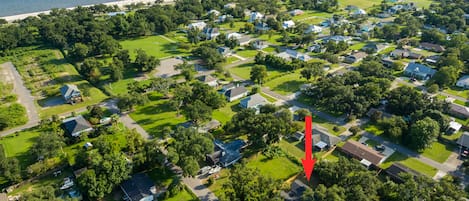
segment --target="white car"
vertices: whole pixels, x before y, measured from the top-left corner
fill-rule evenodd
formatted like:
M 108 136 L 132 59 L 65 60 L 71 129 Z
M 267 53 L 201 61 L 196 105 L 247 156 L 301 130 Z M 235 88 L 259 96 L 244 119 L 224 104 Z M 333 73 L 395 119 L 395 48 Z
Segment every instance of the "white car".
M 210 175 L 217 173 L 221 170 L 221 167 L 219 166 L 214 166 L 212 167 L 211 167 L 210 171 L 207 173 Z

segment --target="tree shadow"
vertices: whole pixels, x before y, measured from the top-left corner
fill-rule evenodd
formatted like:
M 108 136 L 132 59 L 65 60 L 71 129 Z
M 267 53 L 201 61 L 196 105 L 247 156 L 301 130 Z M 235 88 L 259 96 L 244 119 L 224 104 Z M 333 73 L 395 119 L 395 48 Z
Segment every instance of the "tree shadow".
M 291 81 L 287 81 L 277 86 L 272 90 L 276 91 L 293 92 L 294 92 L 298 90 L 301 85 L 305 83 L 304 81 L 294 80 L 289 80 Z
M 62 75 L 64 76 L 57 77 L 50 81 L 48 82 L 57 83 L 61 83 L 74 82 L 83 80 L 83 78 L 79 75 Z

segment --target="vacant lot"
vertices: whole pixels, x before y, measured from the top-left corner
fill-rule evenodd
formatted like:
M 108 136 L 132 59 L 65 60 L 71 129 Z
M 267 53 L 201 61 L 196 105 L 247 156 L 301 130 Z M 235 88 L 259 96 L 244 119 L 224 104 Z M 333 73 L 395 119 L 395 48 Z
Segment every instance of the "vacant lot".
M 128 49 L 132 58 L 135 58 L 135 50 L 142 49 L 147 52 L 147 54 L 154 56 L 158 58 L 162 58 L 179 55 L 185 55 L 189 51 L 185 50 L 178 49 L 177 41 L 163 36 L 158 35 L 156 36 L 152 36 L 126 40 L 120 42 L 123 48 L 124 49 Z
M 398 152 L 394 152 L 382 165 L 381 163 L 381 168 L 385 169 L 386 168 L 390 167 L 393 163 L 398 162 L 418 172 L 428 176 L 432 177 L 436 174 L 438 170 L 426 164 L 421 162 L 418 160 L 414 158 L 410 158 Z
M 165 126 L 174 127 L 180 123 L 187 122 L 183 115 L 178 116 L 176 111 L 170 106 L 168 100 L 161 99 L 161 95 L 154 93 L 150 93 L 150 101 L 147 105 L 137 107 L 135 111 L 130 114 L 131 117 L 149 133 L 154 136 L 160 136 L 164 133 L 161 132 Z
M 13 157 L 17 158 L 20 162 L 22 168 L 26 168 L 30 164 L 32 163 L 32 159 L 29 150 L 33 144 L 36 138 L 39 136 L 40 132 L 38 129 L 33 128 L 26 131 L 20 132 L 15 135 L 15 134 L 5 137 L 0 140 L 0 144 L 3 146 L 5 153 L 7 157 Z
M 433 142 L 430 148 L 425 149 L 422 153 L 422 155 L 426 157 L 436 161 L 440 163 L 444 163 L 455 149 L 455 146 L 444 144 L 440 142 Z
M 282 76 L 277 77 L 266 82 L 264 86 L 268 87 L 272 90 L 280 94 L 284 95 L 288 95 L 297 92 L 300 88 L 300 86 L 308 82 L 304 79 L 300 78 L 300 73 L 298 73 L 302 70 L 297 70 L 297 71 L 286 74 Z
M 107 98 L 101 91 L 94 87 L 87 81 L 83 79 L 74 67 L 65 60 L 61 52 L 54 49 L 40 48 L 36 48 L 16 55 L 14 58 L 9 58 L 15 65 L 23 79 L 27 88 L 31 90 L 33 96 L 35 96 L 38 105 L 40 106 L 39 111 L 41 117 L 49 117 L 53 115 L 72 111 L 79 108 L 98 103 Z M 74 105 L 64 104 L 60 100 L 60 88 L 65 84 L 75 84 L 81 91 L 84 98 L 84 102 Z M 54 101 L 54 105 L 50 103 Z

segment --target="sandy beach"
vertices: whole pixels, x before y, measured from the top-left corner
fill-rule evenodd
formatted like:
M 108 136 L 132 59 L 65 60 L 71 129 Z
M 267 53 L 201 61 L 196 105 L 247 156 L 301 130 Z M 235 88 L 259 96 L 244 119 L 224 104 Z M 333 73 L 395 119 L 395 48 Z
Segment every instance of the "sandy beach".
M 105 3 L 102 3 L 105 5 L 112 6 L 116 5 L 120 7 L 120 8 L 124 8 L 125 5 L 135 4 L 138 3 L 142 3 L 146 4 L 151 3 L 151 4 L 155 2 L 155 0 L 122 0 L 118 1 Z M 50 10 L 46 11 L 44 11 L 29 13 L 16 15 L 1 17 L 0 18 L 7 20 L 8 22 L 12 22 L 12 21 L 24 19 L 31 16 L 37 16 L 40 14 L 49 14 L 50 12 Z M 164 0 L 164 4 L 171 3 L 174 1 L 172 0 Z M 85 5 L 82 7 L 93 6 L 91 5 Z M 76 7 L 70 7 L 72 8 L 66 8 L 68 9 L 72 9 Z

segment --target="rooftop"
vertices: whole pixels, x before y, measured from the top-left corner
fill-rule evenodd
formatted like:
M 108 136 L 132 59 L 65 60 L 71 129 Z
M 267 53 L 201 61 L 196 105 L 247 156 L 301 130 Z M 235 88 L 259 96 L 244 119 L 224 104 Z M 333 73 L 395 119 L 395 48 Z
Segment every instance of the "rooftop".
M 123 182 L 120 186 L 124 193 L 129 197 L 131 201 L 139 201 L 147 197 L 152 196 L 156 194 L 156 190 L 154 182 L 145 174 L 143 173 L 138 173 L 133 175 L 131 175 L 133 176 L 129 179 Z
M 370 162 L 375 165 L 379 165 L 382 161 L 381 161 L 384 157 L 383 155 L 369 147 L 358 142 L 353 140 L 348 140 L 342 147 L 341 149 L 345 152 L 355 157 L 361 159 L 359 160 L 364 159 L 369 162 Z

